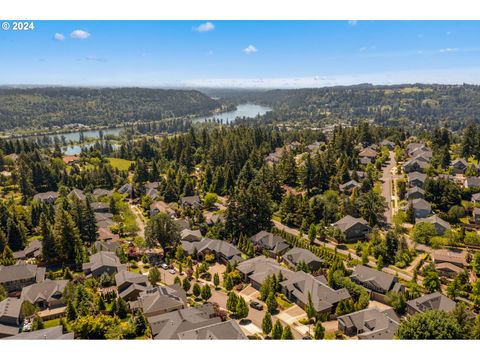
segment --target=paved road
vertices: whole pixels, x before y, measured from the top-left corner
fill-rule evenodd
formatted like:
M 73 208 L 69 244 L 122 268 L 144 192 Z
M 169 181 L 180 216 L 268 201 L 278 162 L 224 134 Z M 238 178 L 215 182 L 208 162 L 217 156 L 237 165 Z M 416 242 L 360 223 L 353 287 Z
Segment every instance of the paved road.
M 391 224 L 392 222 L 394 212 L 392 203 L 394 201 L 392 189 L 392 180 L 395 180 L 397 176 L 392 173 L 397 164 L 395 160 L 394 151 L 389 151 L 390 156 L 389 161 L 383 169 L 383 174 L 381 179 L 382 181 L 382 193 L 387 203 L 387 208 L 385 212 L 385 218 L 387 223 Z

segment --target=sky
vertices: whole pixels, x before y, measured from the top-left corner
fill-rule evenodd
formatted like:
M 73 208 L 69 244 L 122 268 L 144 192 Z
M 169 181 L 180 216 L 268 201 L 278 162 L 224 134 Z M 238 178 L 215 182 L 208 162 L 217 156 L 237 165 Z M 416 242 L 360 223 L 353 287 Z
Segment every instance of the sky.
M 34 21 L 34 30 L 24 31 L 0 30 L 0 85 L 18 84 L 80 86 L 225 87 L 290 88 L 357 84 L 362 83 L 385 84 L 415 83 L 480 84 L 480 21 L 222 21 L 207 20 L 203 21 Z

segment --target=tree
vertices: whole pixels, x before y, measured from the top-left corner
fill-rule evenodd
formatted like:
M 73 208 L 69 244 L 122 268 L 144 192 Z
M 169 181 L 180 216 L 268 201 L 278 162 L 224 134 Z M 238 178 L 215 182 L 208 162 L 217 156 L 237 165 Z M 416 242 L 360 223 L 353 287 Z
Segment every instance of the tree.
M 232 291 L 230 291 L 228 295 L 228 296 L 226 304 L 227 310 L 233 313 L 235 313 L 238 300 L 238 296 Z
M 262 332 L 267 336 L 271 333 L 272 329 L 272 320 L 270 312 L 269 313 L 268 309 L 262 321 Z
M 137 310 L 133 319 L 133 323 L 135 331 L 135 336 L 140 336 L 144 335 L 148 328 L 148 323 L 145 317 L 142 312 L 138 309 Z
M 472 267 L 472 268 L 475 272 L 477 276 L 480 276 L 480 251 L 477 251 L 474 256 L 471 263 Z
M 439 276 L 434 266 L 428 266 L 430 267 L 426 268 L 424 276 L 423 285 L 427 290 L 430 294 L 436 291 L 439 291 L 441 287 L 441 284 Z
M 407 307 L 405 295 L 401 292 L 397 292 L 391 291 L 386 294 L 386 299 L 387 304 L 391 306 L 398 314 L 404 314 L 406 310 L 406 305 Z
M 7 232 L 6 230 L 7 238 L 7 242 L 12 251 L 18 251 L 23 249 L 25 245 L 26 239 L 25 231 L 21 225 L 17 222 L 16 218 L 9 217 L 7 221 Z
M 180 245 L 177 245 L 175 253 L 175 259 L 179 261 L 180 262 L 184 260 L 185 254 L 182 245 L 178 244 Z
M 191 284 L 188 278 L 184 278 L 182 286 L 184 291 L 185 291 L 187 294 L 191 287 Z
M 426 222 L 419 222 L 414 226 L 412 234 L 413 239 L 418 243 L 429 245 L 430 239 L 435 236 L 437 236 L 437 233 L 434 224 Z
M 148 279 L 152 286 L 156 286 L 159 281 L 160 281 L 161 275 L 161 274 L 158 268 L 157 267 L 153 267 L 149 270 Z
M 55 215 L 55 221 L 53 231 L 53 236 L 58 250 L 59 256 L 62 260 L 69 262 L 75 261 L 79 266 L 83 260 L 79 256 L 82 251 L 80 240 L 80 235 L 78 229 L 69 213 L 62 208 L 60 208 Z
M 383 269 L 384 265 L 383 261 L 383 257 L 384 256 L 380 255 L 377 260 L 377 270 L 379 270 Z
M 401 339 L 408 339 L 412 340 L 425 339 L 436 339 L 440 340 L 455 339 L 461 339 L 461 329 L 453 315 L 444 311 L 438 310 L 431 310 L 414 315 L 407 318 L 401 322 L 396 335 Z
M 313 244 L 317 236 L 317 229 L 315 225 L 313 224 L 311 224 L 309 229 L 308 236 L 309 239 L 311 244 Z
M 249 308 L 246 302 L 243 297 L 239 296 L 237 301 L 235 314 L 238 320 L 239 319 L 243 319 L 247 318 L 249 312 Z
M 385 200 L 382 195 L 379 194 L 374 191 L 369 191 L 362 194 L 358 197 L 356 201 L 356 205 L 361 216 L 368 222 L 370 226 L 374 226 L 379 224 L 383 219 L 385 210 L 387 206 Z
M 199 297 L 201 293 L 201 289 L 200 285 L 196 282 L 195 283 L 193 286 L 192 291 L 193 295 L 197 298 Z
M 201 296 L 203 300 L 207 301 L 212 295 L 210 287 L 208 284 L 205 284 L 202 289 L 201 292 Z
M 6 289 L 1 284 L 0 286 L 0 301 L 2 301 L 6 298 L 8 297 L 8 293 Z
M 68 322 L 73 321 L 77 318 L 77 314 L 76 309 L 73 302 L 71 301 L 67 301 L 66 308 L 66 317 Z
M 43 320 L 39 316 L 35 316 L 32 323 L 32 331 L 36 331 L 39 330 L 44 329 L 44 324 Z
M 283 329 L 281 337 L 282 340 L 292 340 L 294 339 L 293 336 L 290 326 L 287 324 Z
M 227 273 L 224 277 L 223 281 L 223 285 L 227 291 L 229 291 L 233 289 L 233 282 L 231 278 Z
M 126 318 L 128 311 L 128 306 L 126 302 L 123 298 L 119 297 L 117 301 L 117 308 L 116 315 L 121 319 L 122 319 Z
M 283 328 L 279 320 L 277 319 L 273 327 L 272 332 L 272 339 L 278 340 L 281 339 L 283 331 Z
M 275 294 L 272 290 L 267 297 L 266 302 L 267 308 L 270 313 L 275 313 L 278 305 L 277 302 L 275 295 Z
M 175 276 L 174 280 L 174 284 L 181 286 L 182 284 L 182 282 L 179 276 Z
M 203 200 L 204 206 L 207 209 L 211 209 L 213 206 L 218 200 L 218 196 L 214 193 L 208 193 L 204 196 Z
M 315 325 L 314 330 L 313 339 L 317 340 L 321 340 L 324 339 L 325 333 L 325 329 L 322 324 L 321 321 L 317 321 Z
M 145 229 L 145 238 L 146 242 L 149 247 L 161 246 L 165 254 L 168 246 L 172 245 L 178 242 L 180 238 L 179 230 L 177 226 L 173 221 L 170 216 L 164 213 L 152 216 Z
M 58 257 L 57 248 L 53 235 L 51 226 L 49 222 L 45 213 L 42 213 L 40 220 L 40 231 L 42 238 L 42 255 L 47 263 L 53 261 Z
M 317 312 L 314 306 L 310 292 L 308 292 L 308 302 L 306 307 L 305 310 L 307 317 L 309 320 L 315 318 L 317 314 Z
M 215 288 L 219 288 L 218 287 L 220 283 L 220 281 L 218 273 L 215 273 L 213 277 L 213 281 Z
M 0 258 L 0 265 L 8 266 L 10 265 L 14 265 L 16 261 L 14 257 L 13 251 L 11 250 L 9 245 L 6 245 Z

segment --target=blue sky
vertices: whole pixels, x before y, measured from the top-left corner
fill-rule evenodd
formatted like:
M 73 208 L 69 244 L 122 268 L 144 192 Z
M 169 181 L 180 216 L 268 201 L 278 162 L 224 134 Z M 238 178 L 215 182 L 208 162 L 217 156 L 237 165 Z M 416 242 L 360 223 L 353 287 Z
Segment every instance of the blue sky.
M 0 83 L 5 84 L 37 84 L 123 86 L 224 86 L 287 87 L 320 86 L 368 82 L 382 84 L 418 82 L 455 83 L 480 83 L 480 21 L 36 21 L 34 31 L 0 31 Z

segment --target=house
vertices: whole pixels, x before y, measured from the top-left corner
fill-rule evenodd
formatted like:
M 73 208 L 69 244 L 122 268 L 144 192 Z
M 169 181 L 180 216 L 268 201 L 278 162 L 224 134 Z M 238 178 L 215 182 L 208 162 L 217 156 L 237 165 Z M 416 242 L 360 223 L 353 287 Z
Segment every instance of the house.
M 195 307 L 186 308 L 164 314 L 148 317 L 149 324 L 153 338 L 158 340 L 161 339 L 178 339 L 180 334 L 192 330 L 207 327 L 205 326 L 221 323 L 221 318 L 215 315 L 215 310 L 212 303 L 208 303 Z
M 147 290 L 148 284 L 148 276 L 124 270 L 122 270 L 115 275 L 115 281 L 116 283 L 118 296 L 122 298 L 127 301 L 133 301 L 137 299 L 141 293 Z
M 62 298 L 63 291 L 68 283 L 68 280 L 50 280 L 48 279 L 40 283 L 33 284 L 23 288 L 21 294 L 20 298 L 25 301 L 28 301 L 36 306 L 40 309 L 51 309 L 64 306 L 65 305 Z
M 468 265 L 467 256 L 467 252 L 462 250 L 462 251 L 443 249 L 434 250 L 431 254 L 431 258 L 435 265 L 435 267 L 440 274 L 447 277 L 454 277 L 463 271 Z
M 260 251 L 264 251 L 268 253 L 270 257 L 275 257 L 280 256 L 287 251 L 289 247 L 288 243 L 281 237 L 273 234 L 266 231 L 261 231 L 249 239 Z
M 206 224 L 210 226 L 220 223 L 225 223 L 226 219 L 225 218 L 225 214 L 223 213 L 219 213 L 215 214 L 208 212 L 210 213 L 205 214 L 205 220 Z
M 427 176 L 427 175 L 416 171 L 415 172 L 409 173 L 408 176 L 408 185 L 412 187 L 415 186 L 422 188 L 426 180 Z
M 339 302 L 351 298 L 349 292 L 344 288 L 335 290 L 331 288 L 324 282 L 310 274 L 308 274 L 302 271 L 288 273 L 287 279 L 281 282 L 282 291 L 288 298 L 299 306 L 304 309 L 308 306 L 309 296 L 317 313 L 331 314 L 335 312 L 336 307 Z
M 204 238 L 199 241 L 189 242 L 191 241 L 181 241 L 182 247 L 187 254 L 191 256 L 196 250 L 198 258 L 203 258 L 209 254 L 213 254 L 217 262 L 224 263 L 228 263 L 232 264 L 241 262 L 243 259 L 241 256 L 241 251 L 230 243 L 224 240 L 218 240 L 212 239 Z
M 150 197 L 151 199 L 155 201 L 156 200 L 159 198 L 159 193 L 157 189 L 155 188 L 147 188 L 145 194 L 145 195 Z
M 406 173 L 419 172 L 423 172 L 429 165 L 429 163 L 422 158 L 416 158 L 408 161 L 404 163 L 403 168 L 404 172 Z
M 11 337 L 5 338 L 5 340 L 74 340 L 74 332 L 67 333 L 63 333 L 63 325 L 57 325 L 59 326 L 28 332 L 23 332 Z
M 155 201 L 150 207 L 150 212 L 151 216 L 157 215 L 157 214 L 161 213 L 165 213 L 171 216 L 175 216 L 175 211 L 166 203 L 162 201 Z
M 364 239 L 370 231 L 370 227 L 366 221 L 362 218 L 355 218 L 349 215 L 347 215 L 335 223 L 332 224 L 332 226 L 338 229 L 345 234 L 346 240 L 348 242 Z
M 367 158 L 371 160 L 371 161 L 375 159 L 376 158 L 378 153 L 373 149 L 370 147 L 368 147 L 359 152 L 358 156 L 361 158 Z
M 21 291 L 25 287 L 37 283 L 44 281 L 46 269 L 42 267 L 37 267 L 37 265 L 29 264 L 16 264 L 18 265 L 4 266 L 0 266 L 0 283 L 8 292 L 12 292 Z
M 451 230 L 451 228 L 450 224 L 446 221 L 442 219 L 437 215 L 433 215 L 427 218 L 420 219 L 416 222 L 423 222 L 432 223 L 435 227 L 436 230 L 439 235 L 443 235 L 447 230 Z
M 185 291 L 180 286 L 175 284 L 176 285 L 165 286 L 161 286 L 147 289 L 141 293 L 136 302 L 130 302 L 131 308 L 134 309 L 141 309 L 142 313 L 148 318 L 159 315 L 182 309 L 187 308 L 187 300 Z
M 383 301 L 386 294 L 391 291 L 396 292 L 403 291 L 403 286 L 398 281 L 397 277 L 371 268 L 363 265 L 357 265 L 354 270 L 351 276 L 351 280 L 370 291 L 371 295 L 374 300 Z
M 262 255 L 257 257 L 246 260 L 237 265 L 237 269 L 242 275 L 244 283 L 250 283 L 252 287 L 258 290 L 267 277 L 274 275 L 278 276 L 280 272 L 284 278 L 288 278 L 289 274 L 293 273 L 292 271 L 282 266 L 276 261 L 274 259 L 268 258 Z
M 393 339 L 394 336 L 399 326 L 400 321 L 398 317 L 392 309 L 380 310 L 377 308 L 369 308 L 338 317 L 338 327 L 344 334 L 351 337 L 356 336 L 360 340 L 370 340 Z
M 98 188 L 96 189 L 94 189 L 93 193 L 92 193 L 94 197 L 98 198 L 106 196 L 112 196 L 113 192 L 114 191 Z
M 23 300 L 9 297 L 0 302 L 0 338 L 11 336 L 18 334 L 20 326 L 23 321 L 22 308 Z
M 34 200 L 49 204 L 54 204 L 58 198 L 58 193 L 53 191 L 47 191 L 49 192 L 37 193 L 38 194 L 34 195 L 33 200 Z
M 367 165 L 371 163 L 372 161 L 372 159 L 368 157 L 361 157 L 359 160 L 360 164 L 365 165 Z
M 33 240 L 24 249 L 13 253 L 14 258 L 17 260 L 24 260 L 32 258 L 41 258 L 42 254 L 42 245 L 40 240 Z
M 451 165 L 453 174 L 464 174 L 468 167 L 468 163 L 464 158 L 461 158 L 454 160 Z
M 361 186 L 358 182 L 354 180 L 351 180 L 339 186 L 340 191 L 345 192 L 349 192 L 353 191 L 353 189 L 357 188 L 357 190 Z
M 181 241 L 185 241 L 190 242 L 199 241 L 202 239 L 202 235 L 200 231 L 201 230 L 196 230 L 184 229 L 180 231 L 180 237 Z
M 97 241 L 105 241 L 105 242 L 109 241 L 118 243 L 120 239 L 119 235 L 117 234 L 115 234 L 110 230 L 106 228 L 99 228 L 97 231 Z
M 455 301 L 452 300 L 439 292 L 433 292 L 435 293 L 428 294 L 412 300 L 407 301 L 407 313 L 410 315 L 415 315 L 415 314 L 433 310 L 442 310 L 447 312 L 451 312 L 455 309 L 456 305 Z
M 198 209 L 202 207 L 202 203 L 200 197 L 196 195 L 194 196 L 188 196 L 181 198 L 180 203 L 181 207 L 184 208 L 194 208 Z
M 174 219 L 173 221 L 174 223 L 180 231 L 184 230 L 185 229 L 190 229 L 190 224 L 188 220 L 189 219 L 180 218 L 182 219 Z
M 65 164 L 67 165 L 71 165 L 80 161 L 80 157 L 76 156 L 64 156 L 62 159 Z
M 83 270 L 86 276 L 90 275 L 96 277 L 98 277 L 105 273 L 111 275 L 123 270 L 127 270 L 127 265 L 122 264 L 117 256 L 114 252 L 101 251 L 94 254 L 89 257 L 89 262 L 82 265 Z
M 476 194 L 472 194 L 471 199 L 472 202 L 475 203 L 479 203 L 480 201 L 480 193 L 474 193 Z
M 418 186 L 414 186 L 414 187 L 408 189 L 407 192 L 407 196 L 406 196 L 408 200 L 421 199 L 423 199 L 425 194 L 425 191 L 419 187 Z
M 110 205 L 102 202 L 92 202 L 91 205 L 92 210 L 96 213 L 109 213 L 110 209 Z
M 480 188 L 480 177 L 467 177 L 464 181 L 463 185 L 464 185 L 465 188 Z
M 123 195 L 125 195 L 126 194 L 129 198 L 134 199 L 136 196 L 136 190 L 131 183 L 126 183 L 117 190 L 117 192 Z
M 427 201 L 423 199 L 415 199 L 410 202 L 413 208 L 414 212 L 415 218 L 424 218 L 428 217 L 431 213 L 431 204 Z
M 69 197 L 74 198 L 75 198 L 81 201 L 85 201 L 86 200 L 86 196 L 83 191 L 75 188 L 73 189 L 72 189 L 68 195 Z
M 382 141 L 378 144 L 383 147 L 387 147 L 389 150 L 393 150 L 395 146 L 395 143 L 386 139 Z
M 223 322 L 218 322 L 214 324 L 207 325 L 199 328 L 189 330 L 178 333 L 178 339 L 183 340 L 246 340 L 248 339 L 239 326 L 235 320 L 230 320 Z
M 296 269 L 297 265 L 301 262 L 303 262 L 307 265 L 310 270 L 314 272 L 318 270 L 325 265 L 324 261 L 322 260 L 307 249 L 299 248 L 296 247 L 289 250 L 283 255 L 283 259 L 286 264 L 291 267 Z
M 475 207 L 472 212 L 474 222 L 476 225 L 480 225 L 480 208 L 477 208 Z

